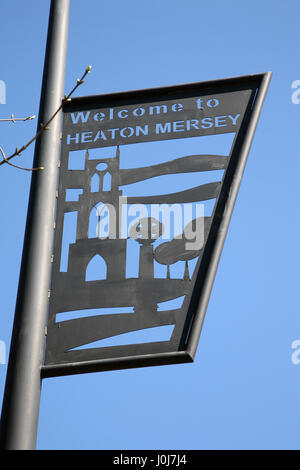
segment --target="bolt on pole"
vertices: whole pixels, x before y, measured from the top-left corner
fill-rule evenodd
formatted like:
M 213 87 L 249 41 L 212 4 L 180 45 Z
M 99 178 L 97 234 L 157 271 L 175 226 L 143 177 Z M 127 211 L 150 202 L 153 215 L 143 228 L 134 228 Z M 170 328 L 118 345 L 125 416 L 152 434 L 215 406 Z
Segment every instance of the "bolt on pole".
M 41 387 L 41 369 L 43 360 L 45 341 L 45 328 L 47 319 L 54 223 L 60 146 L 61 111 L 51 123 L 50 128 L 39 136 L 36 142 L 33 167 L 44 167 L 44 170 L 32 172 L 32 176 L 21 266 L 10 352 L 2 410 L 0 433 L 0 449 L 26 450 L 34 449 L 36 445 Z M 61 104 L 64 92 L 65 70 L 69 18 L 70 0 L 51 0 L 40 104 L 38 130 L 41 123 L 45 123 Z

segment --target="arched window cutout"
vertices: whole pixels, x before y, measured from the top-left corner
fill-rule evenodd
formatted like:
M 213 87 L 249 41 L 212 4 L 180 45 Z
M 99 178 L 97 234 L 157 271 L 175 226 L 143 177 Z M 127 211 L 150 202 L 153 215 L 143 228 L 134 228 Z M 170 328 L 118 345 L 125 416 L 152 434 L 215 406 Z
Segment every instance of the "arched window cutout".
M 89 238 L 109 238 L 110 220 L 110 215 L 109 206 L 101 202 L 91 210 L 89 221 Z
M 101 203 L 96 207 L 97 221 L 97 225 L 96 230 L 97 238 L 105 238 L 109 237 L 109 236 L 110 214 L 109 209 L 106 204 Z
M 87 266 L 86 271 L 86 276 L 85 280 L 88 281 L 105 280 L 107 277 L 107 266 L 105 260 L 99 255 L 95 255 L 90 261 Z
M 99 192 L 100 179 L 98 174 L 95 173 L 92 178 L 91 181 L 91 192 Z
M 111 174 L 108 172 L 106 172 L 104 176 L 103 183 L 103 191 L 111 191 Z

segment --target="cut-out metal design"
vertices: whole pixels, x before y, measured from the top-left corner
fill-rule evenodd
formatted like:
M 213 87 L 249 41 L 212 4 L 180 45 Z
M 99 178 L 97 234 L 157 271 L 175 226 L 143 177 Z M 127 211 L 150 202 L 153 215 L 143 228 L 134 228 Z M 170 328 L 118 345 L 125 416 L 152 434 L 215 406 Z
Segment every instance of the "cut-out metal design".
M 49 314 L 43 375 L 48 376 L 152 365 L 188 362 L 193 360 L 209 296 L 233 206 L 257 121 L 270 78 L 269 73 L 244 77 L 158 89 L 73 99 L 64 109 L 64 117 L 52 278 L 49 305 Z M 224 154 L 183 151 L 185 142 L 202 136 L 216 136 L 226 134 L 233 135 L 230 151 Z M 155 332 L 166 326 L 170 327 L 171 338 L 166 340 L 153 339 L 126 344 L 106 346 L 108 339 L 140 331 Z M 159 183 L 157 179 L 174 175 L 191 177 L 192 173 L 199 176 L 199 184 L 173 191 Z M 144 164 L 143 153 L 147 142 L 164 142 L 160 163 L 155 152 L 154 164 Z M 76 240 L 63 247 L 63 240 L 68 238 L 64 226 L 66 214 L 76 214 Z M 126 189 L 149 180 L 156 183 L 154 194 L 142 196 Z M 169 225 L 170 219 L 160 219 L 163 207 L 177 222 L 188 205 L 193 205 L 188 217 L 183 217 L 177 231 Z M 163 153 L 167 142 L 178 142 L 178 152 L 165 162 Z M 139 161 L 130 161 L 131 149 L 141 143 Z M 67 266 L 62 270 L 62 251 L 67 252 Z M 209 200 L 213 202 L 213 210 L 208 214 L 205 208 Z M 136 218 L 130 222 L 128 215 L 133 207 Z M 135 262 L 136 276 L 127 274 Z M 195 215 L 195 204 L 205 210 Z M 180 266 L 181 271 L 174 274 L 175 266 Z M 211 175 L 209 180 L 202 179 L 201 175 Z M 123 161 L 123 150 L 129 157 Z M 76 190 L 76 197 L 71 196 L 71 190 Z M 143 213 L 151 205 L 151 213 Z

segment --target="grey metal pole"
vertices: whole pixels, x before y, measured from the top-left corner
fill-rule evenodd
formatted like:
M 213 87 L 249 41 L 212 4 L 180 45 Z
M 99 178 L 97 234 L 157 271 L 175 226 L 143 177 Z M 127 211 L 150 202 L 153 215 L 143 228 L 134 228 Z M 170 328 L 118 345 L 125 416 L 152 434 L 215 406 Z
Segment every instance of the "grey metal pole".
M 44 350 L 50 276 L 57 183 L 61 125 L 61 112 L 52 122 L 48 131 L 43 132 L 36 142 L 34 158 L 34 167 L 44 167 L 44 170 L 33 172 L 32 177 L 22 259 L 11 344 L 2 411 L 0 445 L 1 449 L 27 450 L 36 448 L 36 444 L 41 388 L 41 369 Z M 38 125 L 47 121 L 60 105 L 64 91 L 65 69 L 69 16 L 70 0 L 51 0 L 46 51 L 45 57 Z

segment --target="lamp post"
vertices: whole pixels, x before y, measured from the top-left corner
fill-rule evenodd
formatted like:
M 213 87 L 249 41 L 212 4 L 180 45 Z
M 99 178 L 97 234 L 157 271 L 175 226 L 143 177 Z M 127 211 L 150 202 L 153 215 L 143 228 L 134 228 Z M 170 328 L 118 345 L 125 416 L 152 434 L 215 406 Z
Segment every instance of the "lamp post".
M 61 121 L 61 111 L 52 122 L 50 128 L 39 136 L 36 142 L 34 158 L 34 167 L 44 167 L 43 170 L 33 172 L 32 176 L 22 259 L 9 359 L 1 418 L 0 441 L 1 449 L 27 450 L 35 448 L 37 432 L 41 387 L 41 370 L 43 359 L 45 340 L 45 328 L 47 317 L 54 224 L 60 143 Z M 51 0 L 39 114 L 38 129 L 41 123 L 45 123 L 60 105 L 63 97 L 64 86 L 70 0 Z

